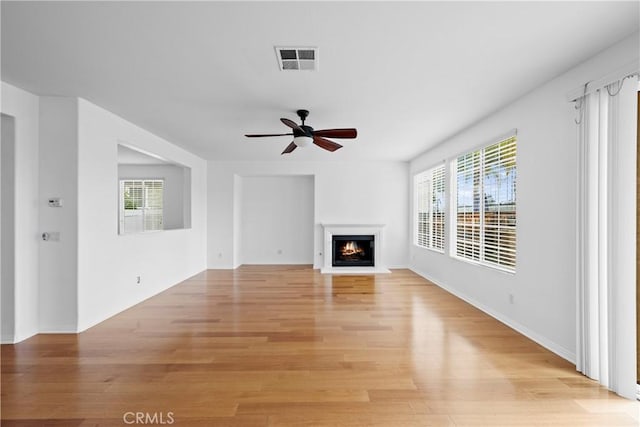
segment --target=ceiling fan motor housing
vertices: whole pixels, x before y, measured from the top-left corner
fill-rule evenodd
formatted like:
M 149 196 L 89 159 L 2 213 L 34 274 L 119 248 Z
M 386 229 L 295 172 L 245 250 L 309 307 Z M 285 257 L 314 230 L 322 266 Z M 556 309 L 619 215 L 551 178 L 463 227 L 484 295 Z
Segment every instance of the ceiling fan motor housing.
M 309 126 L 305 125 L 300 125 L 299 127 L 303 129 L 305 131 L 304 133 L 300 132 L 301 131 L 297 129 L 293 129 L 294 138 L 295 137 L 304 136 L 313 137 L 313 128 Z

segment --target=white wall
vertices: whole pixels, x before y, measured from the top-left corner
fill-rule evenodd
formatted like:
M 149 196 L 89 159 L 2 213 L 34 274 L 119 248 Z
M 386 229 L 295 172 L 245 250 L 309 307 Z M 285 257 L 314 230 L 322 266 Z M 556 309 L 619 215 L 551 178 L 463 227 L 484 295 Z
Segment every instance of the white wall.
M 241 238 L 240 263 L 245 264 L 313 264 L 314 256 L 314 176 L 250 176 L 242 178 L 241 203 Z
M 14 335 L 2 335 L 3 342 L 19 342 L 39 332 L 70 332 L 81 331 L 203 270 L 206 266 L 206 162 L 168 142 L 86 101 L 73 98 L 36 96 L 2 82 L 2 113 L 15 119 L 15 223 L 15 274 Z M 134 145 L 191 168 L 191 174 L 183 175 L 181 189 L 190 184 L 193 203 L 192 229 L 174 230 L 130 236 L 118 236 L 118 176 L 117 149 L 118 141 Z M 59 233 L 59 241 L 42 242 L 40 235 L 44 231 Z M 63 198 L 63 208 L 51 208 L 46 204 L 49 197 Z M 140 285 L 135 284 L 136 275 L 143 277 Z M 10 296 L 2 301 L 3 305 L 12 303 Z
M 38 175 L 39 101 L 38 97 L 3 82 L 1 86 L 1 112 L 15 118 L 15 161 L 14 165 L 15 201 L 14 211 L 15 215 L 15 242 L 14 277 L 15 281 L 14 308 L 14 337 L 7 337 L 9 341 L 17 342 L 33 335 L 38 332 L 38 271 L 37 267 L 39 259 L 38 248 L 39 243 L 38 222 Z
M 566 100 L 567 93 L 590 80 L 599 78 L 638 58 L 638 33 L 535 90 L 508 106 L 413 160 L 410 166 L 411 174 L 421 171 L 445 159 L 450 159 L 480 144 L 492 142 L 493 138 L 513 128 L 518 128 L 517 247 L 517 270 L 515 274 L 503 273 L 489 268 L 476 266 L 444 255 L 410 245 L 410 262 L 411 268 L 519 330 L 548 348 L 571 361 L 575 361 L 575 343 L 576 195 L 577 156 L 573 105 Z M 514 304 L 509 304 L 509 294 L 514 295 Z
M 75 331 L 77 327 L 77 276 L 78 236 L 77 232 L 78 210 L 78 154 L 77 138 L 78 124 L 77 115 L 78 107 L 77 98 L 40 97 L 40 196 L 38 207 L 41 232 L 59 232 L 59 241 L 40 241 L 39 283 L 39 332 L 68 332 Z M 48 206 L 47 200 L 52 197 L 59 197 L 63 199 L 63 207 L 53 208 Z
M 182 172 L 183 176 L 182 181 L 183 186 L 182 191 L 182 198 L 183 196 L 182 205 L 182 228 L 191 228 L 192 220 L 191 221 L 192 211 L 192 197 L 191 190 L 192 186 L 191 173 L 191 169 L 187 167 L 182 167 Z
M 0 161 L 0 182 L 1 186 L 0 199 L 0 275 L 1 279 L 0 296 L 1 305 L 0 310 L 0 325 L 1 329 L 0 342 L 5 343 L 13 343 L 15 314 L 14 310 L 15 298 L 15 169 L 15 118 L 2 114 L 1 118 Z
M 234 206 L 239 207 L 240 203 L 234 201 L 234 195 L 238 190 L 234 185 L 234 175 L 245 177 L 252 176 L 313 175 L 315 184 L 314 215 L 314 267 L 319 268 L 323 263 L 323 250 L 322 223 L 386 223 L 384 257 L 389 267 L 405 267 L 407 263 L 408 219 L 408 207 L 409 203 L 407 181 L 408 164 L 404 162 L 290 162 L 284 160 L 280 162 L 208 162 L 208 268 L 232 268 L 238 264 L 234 262 L 234 232 L 240 217 L 234 210 Z
M 243 177 L 236 174 L 233 177 L 233 212 L 232 216 L 233 228 L 232 240 L 233 248 L 233 252 L 232 265 L 234 269 L 238 267 L 242 264 L 242 217 L 243 209 L 242 202 L 244 190 L 243 185 Z M 223 252 L 219 252 L 213 256 L 215 256 L 220 260 L 223 256 Z M 212 215 L 208 211 L 208 219 Z M 208 257 L 212 256 L 210 249 Z
M 122 164 L 118 166 L 119 175 L 119 179 L 164 179 L 163 198 L 163 226 L 165 230 L 185 228 L 185 219 L 184 215 L 188 213 L 185 207 L 185 168 L 180 166 L 172 165 L 130 165 Z
M 205 161 L 99 107 L 79 99 L 78 206 L 78 302 L 79 306 L 78 329 L 83 330 L 201 271 L 206 268 L 206 245 L 207 173 Z M 118 179 L 117 146 L 119 142 L 142 150 L 191 168 L 192 228 L 126 235 L 118 235 Z M 136 276 L 141 276 L 141 285 L 136 284 Z

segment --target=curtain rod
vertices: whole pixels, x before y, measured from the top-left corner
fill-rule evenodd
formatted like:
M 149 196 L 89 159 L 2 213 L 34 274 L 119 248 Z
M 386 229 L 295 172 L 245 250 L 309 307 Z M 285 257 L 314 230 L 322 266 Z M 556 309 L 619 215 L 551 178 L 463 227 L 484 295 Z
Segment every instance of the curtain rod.
M 574 102 L 578 99 L 586 94 L 592 93 L 604 87 L 609 84 L 619 80 L 639 74 L 640 68 L 640 61 L 636 59 L 615 71 L 604 76 L 597 80 L 590 81 L 586 83 L 586 89 L 584 84 L 579 87 L 572 90 L 567 94 L 567 98 L 568 102 Z

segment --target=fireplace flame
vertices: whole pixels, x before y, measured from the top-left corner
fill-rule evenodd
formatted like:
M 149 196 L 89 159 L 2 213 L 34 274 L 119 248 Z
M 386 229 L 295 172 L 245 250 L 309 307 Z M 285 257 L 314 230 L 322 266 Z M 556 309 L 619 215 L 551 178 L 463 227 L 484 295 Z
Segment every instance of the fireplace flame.
M 363 249 L 359 247 L 357 243 L 352 241 L 348 241 L 341 249 L 341 254 L 344 256 L 358 255 L 362 255 L 364 254 L 364 250 Z

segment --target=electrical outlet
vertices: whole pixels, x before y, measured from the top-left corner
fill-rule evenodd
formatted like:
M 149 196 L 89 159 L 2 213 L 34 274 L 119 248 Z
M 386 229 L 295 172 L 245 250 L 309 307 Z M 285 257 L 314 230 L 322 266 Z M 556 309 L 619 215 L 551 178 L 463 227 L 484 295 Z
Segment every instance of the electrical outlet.
M 141 276 L 136 276 L 136 284 L 141 284 Z
M 515 299 L 513 294 L 510 293 L 509 296 L 509 302 L 510 304 L 514 304 L 514 299 Z

